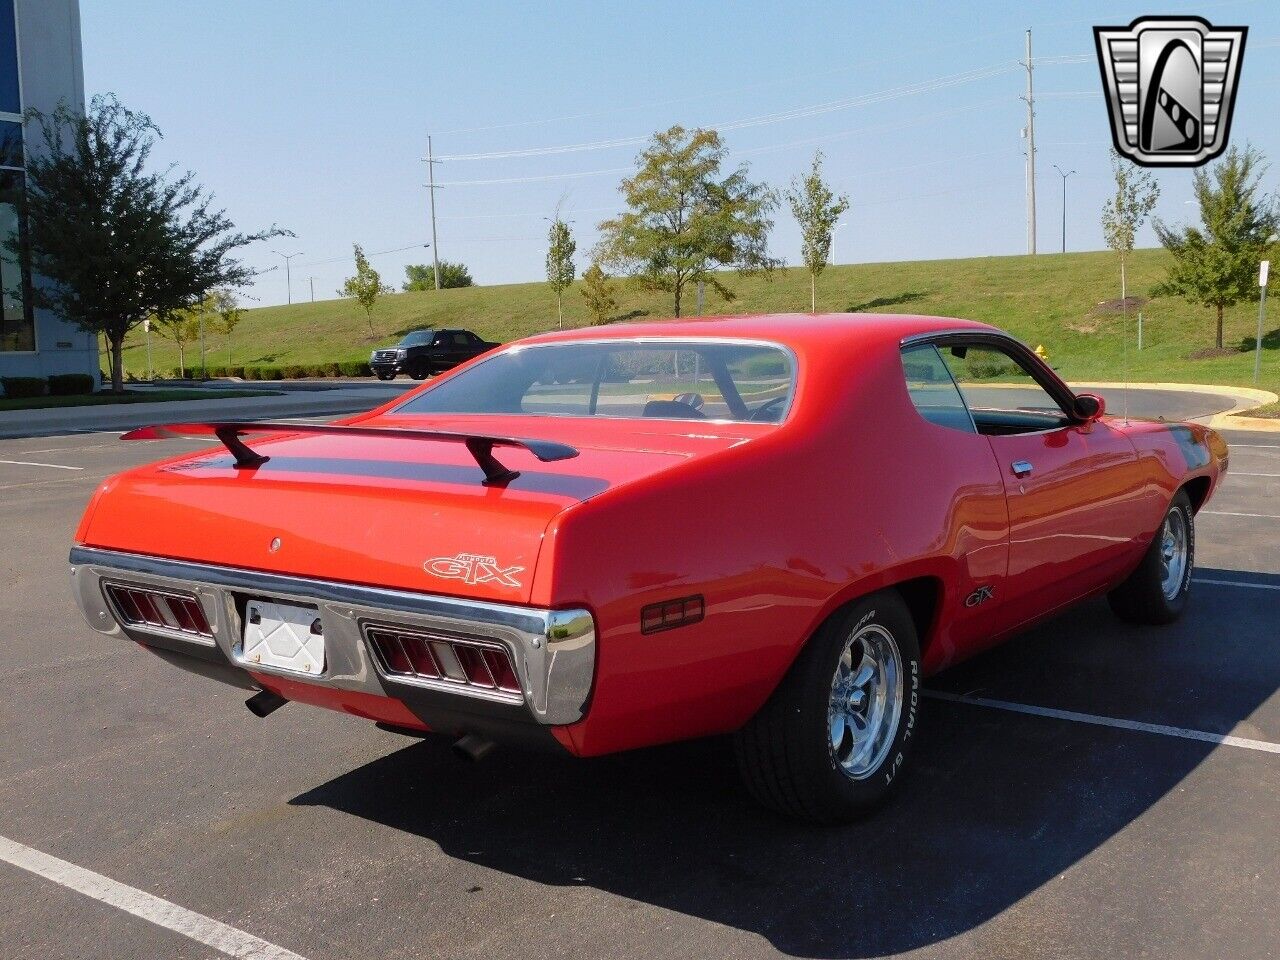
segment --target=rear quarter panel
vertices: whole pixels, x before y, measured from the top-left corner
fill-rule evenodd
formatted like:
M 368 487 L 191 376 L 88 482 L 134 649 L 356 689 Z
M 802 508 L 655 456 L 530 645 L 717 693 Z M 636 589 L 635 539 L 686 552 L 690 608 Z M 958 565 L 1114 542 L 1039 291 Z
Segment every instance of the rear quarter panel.
M 979 584 L 1004 574 L 1006 522 L 1002 487 L 993 461 L 945 463 L 936 443 L 921 443 L 922 430 L 940 430 L 937 441 L 963 435 L 924 423 L 907 398 L 896 343 L 841 363 L 800 363 L 801 377 L 789 421 L 767 434 L 660 476 L 605 492 L 564 512 L 549 526 L 545 557 L 534 586 L 534 601 L 554 606 L 585 605 L 596 615 L 599 643 L 593 700 L 585 720 L 559 733 L 575 753 L 595 754 L 736 729 L 759 709 L 818 625 L 843 603 L 887 584 L 918 577 L 933 578 L 941 595 L 925 663 L 926 670 L 954 656 L 957 621 L 963 634 L 964 597 Z M 692 594 L 705 596 L 706 617 L 697 624 L 645 635 L 638 629 L 642 606 Z M 690 431 L 712 432 L 713 424 L 690 424 Z

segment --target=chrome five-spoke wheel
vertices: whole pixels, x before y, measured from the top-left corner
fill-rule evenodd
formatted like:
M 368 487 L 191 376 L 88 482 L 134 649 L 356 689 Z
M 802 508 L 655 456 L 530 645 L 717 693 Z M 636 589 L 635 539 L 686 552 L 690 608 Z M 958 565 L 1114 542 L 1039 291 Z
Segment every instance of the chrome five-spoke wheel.
M 1166 516 L 1160 537 L 1161 587 L 1165 598 L 1171 600 L 1177 597 L 1182 588 L 1188 560 L 1188 544 L 1189 538 L 1187 522 L 1184 512 L 1174 507 Z
M 903 698 L 903 675 L 901 654 L 893 636 L 882 626 L 872 623 L 860 627 L 849 639 L 841 655 L 832 681 L 828 709 L 829 747 L 833 758 L 845 775 L 853 779 L 864 779 L 880 767 L 894 740 L 901 714 Z

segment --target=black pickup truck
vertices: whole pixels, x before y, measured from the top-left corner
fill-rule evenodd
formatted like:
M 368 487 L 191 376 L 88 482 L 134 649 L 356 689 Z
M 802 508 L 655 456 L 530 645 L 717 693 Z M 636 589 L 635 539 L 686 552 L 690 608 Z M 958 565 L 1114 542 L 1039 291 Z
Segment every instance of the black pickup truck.
M 373 350 L 369 365 L 380 380 L 389 381 L 402 372 L 416 380 L 421 380 L 434 373 L 439 373 L 496 347 L 498 344 L 486 341 L 470 331 L 462 329 L 423 329 L 408 332 L 396 347 Z

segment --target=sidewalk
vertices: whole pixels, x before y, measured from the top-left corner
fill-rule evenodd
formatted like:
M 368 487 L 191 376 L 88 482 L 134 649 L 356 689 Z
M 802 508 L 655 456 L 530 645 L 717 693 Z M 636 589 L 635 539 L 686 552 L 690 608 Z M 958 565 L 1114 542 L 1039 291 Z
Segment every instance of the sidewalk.
M 405 390 L 389 383 L 376 386 L 340 387 L 336 389 L 299 391 L 273 396 L 218 398 L 218 388 L 210 388 L 210 399 L 97 406 L 71 407 L 0 412 L 0 438 L 9 438 L 105 431 L 121 431 L 154 424 L 224 420 L 250 420 L 316 417 L 364 412 L 403 395 Z

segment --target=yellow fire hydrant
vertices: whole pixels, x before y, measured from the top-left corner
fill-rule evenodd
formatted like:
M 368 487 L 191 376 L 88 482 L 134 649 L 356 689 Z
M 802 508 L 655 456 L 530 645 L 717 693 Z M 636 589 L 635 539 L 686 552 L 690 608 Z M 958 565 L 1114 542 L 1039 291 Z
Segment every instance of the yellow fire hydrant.
M 1048 358 L 1047 352 L 1042 344 L 1038 344 L 1034 349 L 1034 353 L 1043 361 L 1047 362 Z

